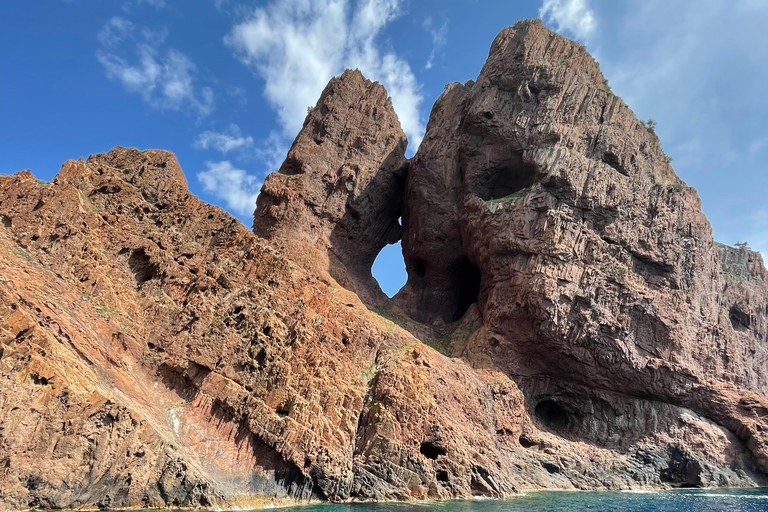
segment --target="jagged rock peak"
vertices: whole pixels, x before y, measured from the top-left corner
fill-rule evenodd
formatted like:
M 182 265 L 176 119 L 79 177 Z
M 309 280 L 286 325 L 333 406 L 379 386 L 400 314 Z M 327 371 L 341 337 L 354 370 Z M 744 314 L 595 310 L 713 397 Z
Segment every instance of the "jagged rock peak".
M 307 117 L 279 171 L 268 176 L 261 191 L 254 216 L 253 232 L 288 250 L 297 261 L 320 272 L 328 272 L 343 285 L 355 291 L 367 302 L 379 302 L 385 298 L 369 271 L 376 256 L 383 246 L 400 239 L 399 219 L 407 162 L 404 156 L 407 142 L 385 88 L 378 83 L 365 79 L 359 70 L 347 70 L 339 77 L 332 79 Z

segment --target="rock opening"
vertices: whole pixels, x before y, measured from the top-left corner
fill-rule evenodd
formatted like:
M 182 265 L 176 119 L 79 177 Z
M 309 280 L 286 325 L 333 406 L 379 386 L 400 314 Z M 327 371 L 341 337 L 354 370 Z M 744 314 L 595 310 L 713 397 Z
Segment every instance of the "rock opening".
M 456 321 L 462 318 L 471 305 L 477 302 L 480 290 L 481 280 L 481 273 L 479 269 L 469 261 L 465 255 L 454 267 L 454 273 L 457 279 L 458 287 L 456 299 L 456 308 L 450 318 L 445 319 L 449 322 Z
M 371 269 L 371 273 L 378 283 L 383 292 L 390 298 L 394 296 L 402 287 L 405 283 L 407 278 L 405 263 L 403 256 L 400 242 L 385 246 L 379 253 L 376 258 Z
M 749 329 L 750 325 L 750 316 L 743 311 L 738 305 L 732 305 L 729 311 L 729 317 L 732 325 L 734 329 L 738 330 L 742 330 Z
M 420 446 L 420 453 L 430 459 L 435 460 L 440 456 L 447 454 L 446 449 L 432 442 L 422 442 Z
M 151 263 L 149 256 L 148 257 L 143 249 L 137 249 L 132 252 L 128 262 L 130 268 L 135 277 L 137 285 L 140 286 L 146 282 L 156 277 L 157 273 L 157 269 L 155 265 Z
M 495 166 L 488 169 L 475 178 L 472 188 L 473 193 L 485 201 L 506 197 L 534 185 L 535 171 L 534 166 L 523 161 L 522 152 L 517 152 L 510 158 Z
M 538 402 L 534 410 L 535 416 L 547 427 L 554 430 L 560 430 L 566 428 L 569 423 L 569 418 L 567 414 L 558 403 L 550 399 L 545 399 Z

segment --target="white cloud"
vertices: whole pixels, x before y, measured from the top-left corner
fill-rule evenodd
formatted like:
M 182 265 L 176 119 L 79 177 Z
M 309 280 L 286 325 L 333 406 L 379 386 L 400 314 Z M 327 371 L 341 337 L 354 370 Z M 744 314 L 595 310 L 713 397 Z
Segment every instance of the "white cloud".
M 102 29 L 98 32 L 97 37 L 101 44 L 106 47 L 114 46 L 131 36 L 134 30 L 134 24 L 124 18 L 114 17 L 102 27 Z
M 97 53 L 97 59 L 104 66 L 108 78 L 120 82 L 128 91 L 140 94 L 145 102 L 158 110 L 185 110 L 190 109 L 201 116 L 209 114 L 213 107 L 213 92 L 210 87 L 195 87 L 196 66 L 188 57 L 173 48 L 162 52 L 158 47 L 163 44 L 166 34 L 163 30 L 159 34 L 143 28 L 141 37 L 137 38 L 134 32 L 132 24 L 121 18 L 112 18 L 97 35 L 102 47 Z M 121 51 L 128 43 L 135 45 L 135 62 L 129 62 Z
M 387 88 L 403 128 L 409 138 L 411 148 L 415 149 L 423 138 L 424 126 L 419 110 L 422 99 L 419 86 L 408 63 L 390 51 L 381 51 L 377 41 L 384 27 L 400 15 L 401 0 L 304 0 L 300 1 L 276 0 L 264 7 L 256 8 L 247 20 L 234 26 L 224 41 L 234 49 L 239 59 L 252 68 L 265 80 L 264 96 L 275 109 L 285 137 L 293 137 L 301 128 L 308 106 L 314 105 L 327 82 L 346 68 L 359 68 L 367 78 L 379 81 Z
M 539 17 L 543 19 L 545 23 L 554 25 L 555 31 L 572 36 L 581 41 L 586 41 L 593 33 L 598 25 L 593 11 L 589 5 L 588 0 L 543 0 L 542 5 L 539 10 Z
M 228 128 L 223 132 L 206 131 L 199 134 L 195 141 L 194 146 L 199 149 L 214 149 L 225 154 L 231 151 L 244 149 L 253 146 L 254 141 L 251 136 L 244 137 L 241 133 L 240 128 L 235 124 L 230 124 Z
M 156 8 L 157 9 L 161 9 L 165 7 L 165 0 L 137 0 L 138 5 L 139 4 L 146 4 Z
M 431 34 L 433 46 L 428 59 L 425 65 L 425 69 L 432 69 L 437 52 L 447 43 L 448 25 L 448 19 L 444 20 L 442 24 L 439 28 L 435 27 L 431 16 L 428 16 L 424 21 L 422 25 L 425 30 Z
M 235 168 L 228 160 L 218 162 L 205 161 L 206 170 L 202 171 L 197 174 L 198 179 L 203 185 L 205 191 L 224 201 L 227 209 L 241 215 L 250 215 L 255 208 L 256 201 L 261 184 L 254 176 L 247 174 L 245 170 Z

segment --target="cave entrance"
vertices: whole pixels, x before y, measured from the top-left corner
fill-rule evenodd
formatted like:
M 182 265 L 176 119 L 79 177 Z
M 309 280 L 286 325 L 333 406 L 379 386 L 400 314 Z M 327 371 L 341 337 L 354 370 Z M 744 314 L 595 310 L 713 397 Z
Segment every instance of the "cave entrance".
M 455 309 L 447 315 L 444 319 L 448 323 L 460 320 L 464 315 L 471 305 L 477 302 L 480 290 L 481 280 L 481 271 L 464 255 L 459 261 L 454 264 L 451 270 L 456 283 L 455 298 Z
M 534 409 L 534 415 L 547 427 L 553 430 L 557 431 L 565 429 L 569 424 L 569 418 L 567 414 L 560 404 L 551 399 L 543 399 L 537 403 Z
M 514 194 L 532 186 L 536 175 L 535 168 L 532 164 L 524 162 L 522 152 L 516 152 L 508 159 L 480 173 L 474 180 L 472 187 L 472 192 L 485 201 L 503 198 Z
M 405 264 L 400 241 L 393 244 L 386 245 L 378 254 L 372 266 L 371 273 L 378 283 L 383 292 L 391 299 L 404 285 L 407 279 Z

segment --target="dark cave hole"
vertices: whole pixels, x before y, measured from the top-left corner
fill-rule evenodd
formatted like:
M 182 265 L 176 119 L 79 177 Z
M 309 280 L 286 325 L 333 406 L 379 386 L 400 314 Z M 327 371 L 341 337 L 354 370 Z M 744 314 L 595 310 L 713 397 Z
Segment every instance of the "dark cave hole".
M 146 254 L 142 248 L 132 251 L 128 261 L 129 267 L 134 275 L 138 286 L 140 286 L 146 282 L 156 277 L 158 272 L 157 268 Z
M 485 201 L 506 197 L 533 185 L 535 177 L 535 167 L 531 164 L 524 162 L 522 156 L 522 152 L 515 152 L 512 157 L 485 171 L 475 178 L 472 188 L 473 193 Z
M 537 446 L 538 443 L 535 442 L 525 437 L 521 436 L 519 439 L 519 444 L 524 448 L 528 449 Z
M 555 464 L 548 462 L 544 461 L 546 462 L 541 462 L 542 467 L 549 473 L 551 474 L 555 474 L 560 472 L 560 467 Z
M 731 322 L 734 329 L 738 330 L 742 330 L 749 329 L 751 321 L 750 316 L 746 313 L 737 305 L 732 305 L 729 311 L 729 317 Z
M 611 152 L 607 152 L 602 155 L 602 161 L 617 171 L 621 174 L 625 176 L 629 176 L 629 172 L 625 169 L 617 155 Z
M 440 456 L 447 454 L 446 449 L 432 442 L 425 441 L 421 443 L 420 448 L 420 453 L 430 459 L 435 460 Z
M 449 480 L 449 476 L 447 471 L 443 470 L 437 470 L 436 473 L 436 480 L 442 482 L 448 482 Z
M 480 290 L 481 280 L 481 273 L 479 269 L 469 261 L 469 259 L 465 256 L 454 266 L 453 271 L 454 275 L 457 279 L 457 293 L 456 308 L 450 317 L 444 320 L 451 322 L 461 319 L 471 305 L 477 302 Z
M 253 360 L 257 363 L 258 367 L 263 367 L 266 361 L 267 355 L 265 349 L 262 347 L 257 354 Z
M 418 277 L 424 277 L 426 273 L 426 269 L 424 261 L 420 259 L 415 259 L 413 266 L 414 272 Z
M 45 386 L 48 385 L 49 381 L 48 379 L 35 373 L 36 374 L 31 374 L 30 377 L 34 384 L 39 385 Z
M 534 410 L 535 416 L 546 426 L 554 430 L 559 430 L 568 426 L 569 422 L 569 418 L 567 414 L 558 403 L 550 399 L 545 399 L 538 402 Z

